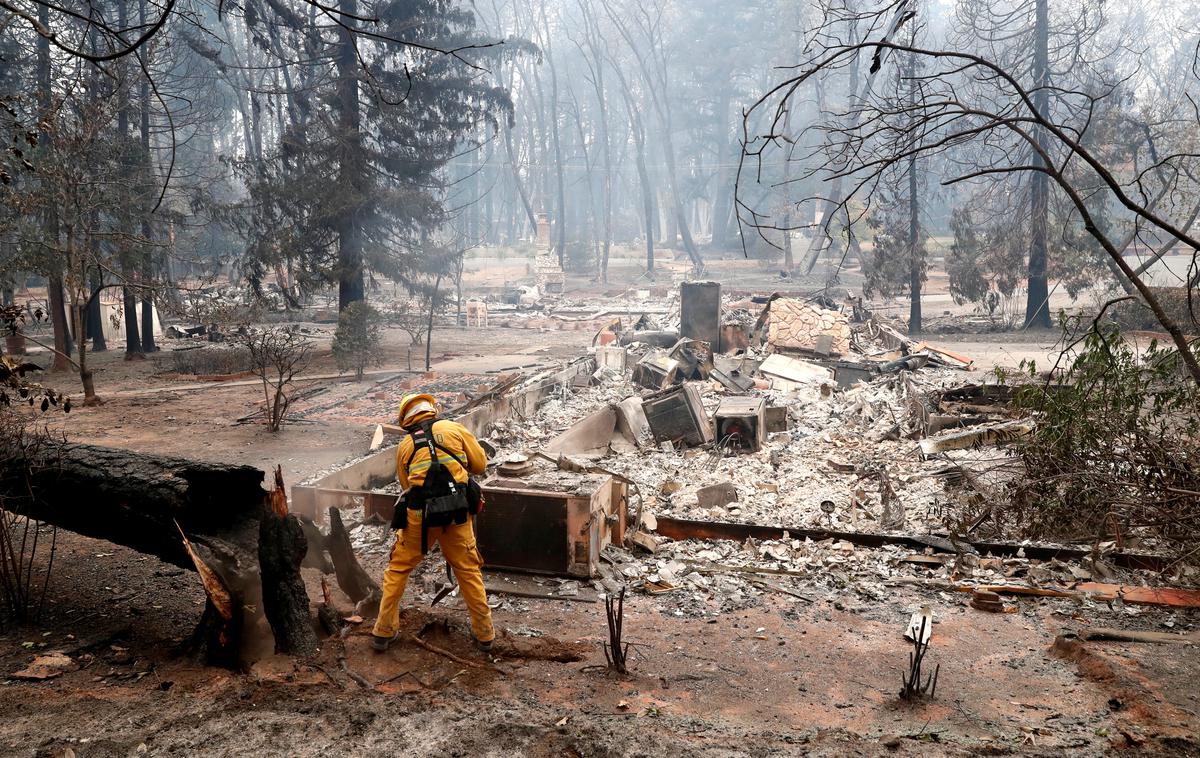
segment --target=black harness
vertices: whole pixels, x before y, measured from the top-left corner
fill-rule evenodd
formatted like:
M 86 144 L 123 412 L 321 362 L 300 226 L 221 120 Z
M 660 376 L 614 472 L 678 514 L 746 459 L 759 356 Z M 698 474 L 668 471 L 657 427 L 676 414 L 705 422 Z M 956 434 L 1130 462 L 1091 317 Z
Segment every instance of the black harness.
M 403 467 L 407 472 L 419 447 L 425 447 L 429 452 L 430 466 L 421 485 L 410 487 L 402 507 L 398 502 L 393 522 L 393 528 L 407 528 L 407 510 L 417 510 L 422 512 L 421 543 L 422 554 L 427 553 L 427 535 L 429 527 L 445 527 L 451 524 L 465 524 L 469 514 L 479 511 L 469 496 L 472 482 L 469 477 L 467 484 L 459 484 L 439 460 L 439 451 L 445 453 L 469 473 L 466 463 L 457 455 L 437 442 L 432 428 L 437 419 L 432 419 L 420 423 L 407 429 L 413 442 L 413 449 Z

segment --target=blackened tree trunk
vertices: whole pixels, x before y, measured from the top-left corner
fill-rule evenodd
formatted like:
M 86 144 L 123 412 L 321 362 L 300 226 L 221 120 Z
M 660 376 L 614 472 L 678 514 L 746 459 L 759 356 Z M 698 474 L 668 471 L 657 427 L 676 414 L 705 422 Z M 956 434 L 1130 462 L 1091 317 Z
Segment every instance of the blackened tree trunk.
M 95 353 L 107 351 L 107 343 L 104 334 L 101 302 L 98 295 L 88 298 L 86 305 L 86 329 L 77 330 L 76 336 L 83 335 L 92 341 L 91 350 Z M 98 292 L 104 287 L 103 273 L 98 267 L 91 279 L 91 292 Z M 96 237 L 91 241 L 94 249 L 100 244 Z M 92 254 L 94 260 L 99 259 L 95 250 Z
M 217 464 L 88 445 L 48 442 L 31 455 L 0 455 L 0 490 L 9 511 L 91 537 L 116 543 L 198 572 L 209 601 L 193 640 L 209 662 L 239 669 L 273 640 L 278 651 L 303 655 L 315 650 L 316 638 L 299 568 L 307 548 L 303 529 L 297 517 L 288 514 L 280 472 L 276 472 L 275 490 L 269 494 L 262 489 L 263 471 L 250 466 Z
M 150 138 L 150 96 L 149 77 L 142 75 L 140 85 L 140 130 L 141 146 L 146 173 L 144 196 L 142 200 L 143 209 L 141 227 L 145 249 L 141 262 L 141 282 L 143 286 L 141 293 L 141 348 L 144 353 L 151 353 L 157 351 L 154 333 L 154 307 L 153 294 L 150 287 L 154 280 L 154 249 L 153 230 L 150 217 L 150 194 L 154 188 L 151 181 L 154 175 L 152 168 Z M 146 0 L 139 0 L 139 23 L 144 29 L 146 25 Z
M 345 193 L 345 203 L 338 221 L 338 276 L 339 310 L 345 309 L 350 304 L 364 299 L 364 271 L 360 208 L 366 201 L 364 194 L 367 168 L 364 164 L 359 95 L 358 64 L 356 57 L 353 26 L 358 12 L 357 0 L 340 0 L 342 19 L 338 32 L 339 42 L 337 56 L 338 94 L 338 120 L 343 148 L 339 168 L 338 181 L 339 191 Z
M 654 199 L 654 190 L 645 161 L 645 145 L 644 134 L 639 131 L 635 136 L 636 157 L 635 158 L 642 198 L 642 218 L 643 216 L 646 256 L 646 271 L 653 278 L 655 270 L 655 254 L 654 256 L 656 209 Z
M 53 251 L 47 251 L 49 257 L 46 263 L 49 313 L 53 332 L 55 354 L 52 363 L 52 371 L 68 371 L 71 367 L 70 357 L 74 349 L 66 307 L 61 260 Z M 52 65 L 49 40 L 40 34 L 37 39 L 37 59 L 38 107 L 43 118 L 48 117 L 53 107 L 52 92 Z M 59 218 L 55 208 L 50 207 L 45 210 L 43 218 L 43 236 L 51 246 L 58 242 L 60 230 Z M 44 4 L 38 4 L 38 21 L 45 28 L 49 28 L 49 8 Z M 43 132 L 40 137 L 43 150 L 49 150 L 51 135 Z
M 129 57 L 118 60 L 116 67 L 118 153 L 120 164 L 119 173 L 123 181 L 123 205 L 119 213 L 121 226 L 124 233 L 119 245 L 121 273 L 125 283 L 122 287 L 122 304 L 125 339 L 125 360 L 143 358 L 137 312 L 137 299 L 130 283 L 134 281 L 135 266 L 133 261 L 134 213 L 139 203 L 138 193 L 134 190 L 135 178 L 131 163 L 133 156 L 130 129 L 130 119 L 132 107 L 130 68 Z M 117 8 L 117 22 L 120 29 L 128 28 L 128 0 L 115 0 Z
M 635 161 L 642 201 L 642 215 L 645 235 L 646 263 L 647 275 L 653 279 L 655 268 L 654 246 L 655 238 L 655 218 L 654 189 L 647 168 L 645 150 L 645 132 L 638 105 L 635 100 L 627 79 L 615 61 L 609 58 L 610 63 L 620 83 L 622 96 L 627 112 L 635 148 Z
M 733 193 L 734 183 L 733 172 L 729 165 L 736 162 L 737 152 L 730 139 L 729 128 L 735 121 L 730 111 L 732 96 L 731 87 L 723 86 L 714 112 L 715 120 L 715 144 L 718 163 L 714 202 L 712 213 L 712 247 L 717 248 L 734 246 L 735 238 L 731 231 L 733 215 Z
M 149 288 L 149 284 L 154 279 L 153 254 L 151 250 L 147 249 L 142 258 L 142 271 L 141 276 L 143 283 L 140 317 L 141 321 L 141 345 L 143 354 L 158 351 L 154 335 L 154 302 L 152 292 Z M 142 223 L 142 233 L 148 244 L 152 244 L 152 228 L 149 219 L 144 219 Z
M 908 233 L 910 313 L 908 329 L 910 334 L 919 334 L 922 330 L 922 318 L 921 301 L 924 272 L 924 252 L 920 242 L 920 199 L 918 194 L 917 153 L 914 149 L 908 159 L 909 226 Z M 907 69 L 909 104 L 915 113 L 918 100 L 918 81 L 916 76 L 915 57 L 910 56 Z M 914 35 L 910 43 L 915 47 L 916 43 L 916 28 L 915 23 L 911 28 Z M 914 123 L 912 131 L 915 135 L 918 131 Z
M 602 194 L 601 222 L 602 246 L 600 261 L 600 277 L 602 282 L 608 282 L 608 270 L 612 241 L 612 197 L 614 168 L 607 101 L 608 93 L 605 83 L 605 56 L 603 50 L 604 43 L 587 3 L 581 3 L 580 7 L 585 27 L 586 50 L 591 55 L 588 64 L 591 70 L 591 80 L 596 98 L 598 113 L 596 126 L 603 166 L 600 189 Z
M 130 360 L 144 358 L 142 350 L 137 309 L 137 299 L 133 287 L 127 286 L 122 286 L 122 301 L 124 317 L 125 345 L 125 359 Z M 132 267 L 128 267 L 125 276 L 132 276 Z
M 1051 324 L 1048 301 L 1049 295 L 1047 276 L 1047 239 L 1049 178 L 1043 171 L 1033 171 L 1031 175 L 1030 202 L 1030 244 L 1027 289 L 1026 327 L 1049 328 Z M 1048 55 L 1049 24 L 1048 17 L 1048 0 L 1035 0 L 1035 18 L 1033 64 L 1034 89 L 1031 94 L 1033 105 L 1041 116 L 1046 116 L 1050 83 Z M 1035 126 L 1033 132 L 1035 143 L 1040 150 L 1045 150 L 1045 134 L 1043 129 Z M 1035 150 L 1031 164 L 1041 168 L 1045 163 L 1039 150 Z
M 909 267 L 910 314 L 908 328 L 909 334 L 919 334 L 922 330 L 922 318 L 921 301 L 923 270 L 919 239 L 919 206 L 917 174 L 917 163 L 915 154 L 908 159 L 909 211 L 909 231 L 908 235 Z
M 12 494 L 16 512 L 83 535 L 120 544 L 188 569 L 193 563 L 179 537 L 180 529 L 197 543 L 220 537 L 232 543 L 243 543 L 249 531 L 254 531 L 265 493 L 262 488 L 263 471 L 249 466 L 208 463 L 164 456 L 145 455 L 121 449 L 70 443 L 46 444 L 36 459 L 28 461 L 32 498 L 19 496 L 25 480 L 20 460 L 5 460 L 0 469 L 0 487 Z
M 55 355 L 52 364 L 52 371 L 66 371 L 71 369 L 70 355 L 74 352 L 74 344 L 67 315 L 63 281 L 61 271 L 48 276 L 48 302 L 54 339 Z M 46 230 L 53 228 L 55 237 L 57 239 L 57 218 L 46 223 Z M 54 216 L 52 211 L 46 215 Z
M 530 226 L 531 233 L 536 234 L 537 226 L 536 217 L 524 182 L 520 174 L 517 158 L 512 139 L 513 127 L 506 127 L 504 133 L 506 151 L 514 185 L 517 191 Z M 510 233 L 510 242 L 512 242 L 514 234 Z
M 567 235 L 565 182 L 560 131 L 559 105 L 558 101 L 559 93 L 557 70 L 551 45 L 551 37 L 548 25 L 545 0 L 540 7 L 543 32 L 543 42 L 544 58 L 550 77 L 549 107 L 548 112 L 550 122 L 551 140 L 554 153 L 556 213 L 555 224 L 555 246 L 560 267 L 565 267 L 565 259 Z
M 832 182 L 820 228 L 815 230 L 810 240 L 808 250 L 799 265 L 800 272 L 804 274 L 811 273 L 819 259 L 822 252 L 828 249 L 835 253 L 840 243 L 840 234 L 850 235 L 850 216 L 843 204 L 846 199 L 843 195 L 843 176 L 839 173 Z M 857 129 L 862 109 L 856 106 L 861 98 L 866 96 L 873 78 L 869 75 L 860 95 L 860 63 L 859 56 L 855 55 L 850 62 L 848 80 L 848 98 L 850 106 L 849 130 Z M 856 22 L 851 22 L 848 29 L 850 44 L 858 42 Z M 835 229 L 835 218 L 841 216 L 843 229 L 839 233 L 839 239 L 835 240 L 831 234 L 831 230 Z M 819 111 L 824 112 L 823 106 L 818 104 Z
M 275 486 L 264 504 L 259 527 L 258 556 L 261 578 L 264 613 L 274 634 L 276 652 L 291 655 L 310 655 L 316 652 L 318 644 L 308 597 L 299 571 L 307 551 L 307 540 L 299 520 L 289 513 L 281 470 L 278 466 L 275 472 Z

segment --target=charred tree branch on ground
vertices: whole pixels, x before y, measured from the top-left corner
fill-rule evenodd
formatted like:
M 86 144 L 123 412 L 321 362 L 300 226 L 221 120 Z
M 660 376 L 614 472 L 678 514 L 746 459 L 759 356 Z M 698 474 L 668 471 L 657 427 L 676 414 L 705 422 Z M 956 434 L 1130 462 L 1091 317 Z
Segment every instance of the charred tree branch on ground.
M 356 604 L 356 612 L 360 615 L 371 615 L 377 608 L 381 595 L 380 585 L 362 568 L 355 554 L 347 531 L 342 520 L 340 510 L 335 507 L 330 507 L 329 512 L 330 531 L 325 540 L 325 546 L 330 555 L 339 588 Z

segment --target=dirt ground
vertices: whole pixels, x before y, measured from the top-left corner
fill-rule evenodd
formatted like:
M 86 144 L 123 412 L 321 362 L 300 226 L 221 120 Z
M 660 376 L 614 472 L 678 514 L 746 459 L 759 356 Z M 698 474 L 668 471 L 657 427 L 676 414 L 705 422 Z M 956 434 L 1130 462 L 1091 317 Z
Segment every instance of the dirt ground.
M 314 661 L 269 658 L 242 674 L 201 667 L 179 651 L 202 611 L 203 594 L 191 573 L 106 543 L 62 534 L 44 619 L 0 636 L 0 671 L 16 671 L 39 650 L 63 649 L 80 663 L 80 669 L 41 683 L 6 681 L 0 707 L 0 754 L 19 756 L 193 755 L 348 755 L 383 749 L 399 755 L 702 756 L 795 754 L 842 755 L 1094 754 L 1138 745 L 1142 754 L 1199 755 L 1195 648 L 1108 643 L 1058 644 L 1055 637 L 1083 624 L 1112 623 L 1107 609 L 1088 609 L 1066 601 L 1023 601 L 1013 614 L 988 614 L 968 608 L 964 599 L 901 589 L 885 603 L 863 601 L 851 588 L 807 601 L 772 594 L 759 606 L 706 619 L 673 617 L 654 597 L 632 596 L 625 612 L 626 639 L 635 644 L 629 676 L 604 671 L 602 604 L 494 597 L 501 636 L 490 659 L 472 648 L 456 600 L 431 610 L 419 588 L 403 620 L 406 633 L 428 628 L 422 637 L 469 664 L 432 653 L 402 638 L 385 655 L 371 652 L 367 628 L 359 627 L 343 642 L 331 639 Z M 909 646 L 901 637 L 909 609 L 931 603 L 936 619 L 930 665 L 940 666 L 935 700 L 908 705 L 896 697 Z M 341 658 L 371 689 L 355 683 L 341 667 Z M 1154 614 L 1139 621 L 1154 627 L 1166 614 Z
M 80 667 L 46 682 L 0 679 L 0 756 L 269 755 L 657 756 L 1095 754 L 1131 749 L 1147 755 L 1200 755 L 1200 662 L 1192 646 L 1072 641 L 1069 633 L 1087 625 L 1188 629 L 1200 624 L 1197 613 L 1148 610 L 1135 617 L 1102 604 L 1057 600 L 1019 600 L 1013 613 L 991 614 L 971 609 L 961 595 L 899 585 L 883 603 L 860 595 L 853 586 L 800 598 L 768 593 L 752 607 L 695 618 L 676 615 L 662 598 L 633 594 L 626 606 L 626 639 L 634 644 L 629 675 L 608 673 L 600 643 L 607 638 L 603 604 L 496 596 L 496 623 L 504 631 L 491 657 L 473 649 L 464 626 L 465 612 L 454 597 L 432 609 L 418 574 L 403 625 L 456 658 L 429 651 L 402 637 L 386 655 L 370 651 L 368 626 L 357 626 L 345 640 L 329 640 L 313 661 L 269 658 L 238 674 L 199 666 L 182 651 L 204 605 L 196 575 L 120 547 L 59 531 L 44 613 L 38 621 L 0 633 L 0 678 L 25 666 L 40 652 L 63 649 Z M 362 384 L 336 378 L 324 335 L 310 375 L 331 375 L 300 384 L 326 387 L 312 407 L 363 397 L 363 414 L 342 419 L 316 412 L 272 436 L 259 424 L 232 421 L 256 410 L 262 388 L 251 381 L 214 383 L 166 377 L 164 358 L 125 363 L 117 350 L 96 357 L 98 391 L 107 402 L 51 421 L 77 441 L 282 469 L 289 484 L 365 451 L 371 432 L 367 411 L 399 400 L 380 396 L 382 383 L 409 375 L 407 337 L 389 331 L 383 361 Z M 495 329 L 446 329 L 434 336 L 434 370 L 487 372 L 575 355 L 590 341 L 590 333 Z M 901 637 L 910 612 L 927 603 L 936 617 L 929 664 L 940 666 L 935 699 L 911 705 L 896 697 L 911 645 Z M 938 337 L 937 344 L 972 355 L 986 369 L 1045 353 L 1054 336 L 986 337 Z M 363 561 L 372 573 L 382 572 L 382 555 Z M 49 377 L 65 389 L 72 377 Z

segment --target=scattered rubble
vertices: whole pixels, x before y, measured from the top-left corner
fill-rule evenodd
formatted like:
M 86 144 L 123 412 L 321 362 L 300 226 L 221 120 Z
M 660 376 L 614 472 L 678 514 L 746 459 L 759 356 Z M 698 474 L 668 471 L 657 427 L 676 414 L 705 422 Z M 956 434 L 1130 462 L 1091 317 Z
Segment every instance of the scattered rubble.
M 876 604 L 900 587 L 926 587 L 951 604 L 991 611 L 1021 612 L 1000 597 L 1067 597 L 1086 603 L 1117 602 L 1133 610 L 1136 588 L 1163 582 L 1151 557 L 1107 551 L 1088 557 L 1086 551 L 1020 545 L 979 540 L 1005 535 L 1002 525 L 987 523 L 987 503 L 1022 471 L 1002 446 L 1032 429 L 1032 421 L 1012 405 L 1013 389 L 970 376 L 971 359 L 909 338 L 865 313 L 856 301 L 832 310 L 819 303 L 772 298 L 742 345 L 727 346 L 727 355 L 682 334 L 669 312 L 637 320 L 640 330 L 611 320 L 597 338 L 590 367 L 553 387 L 529 411 L 497 416 L 481 431 L 498 466 L 493 484 L 526 491 L 588 494 L 583 483 L 597 478 L 628 483 L 628 527 L 572 570 L 602 598 L 625 586 L 653 595 L 664 612 L 680 616 L 713 616 L 759 605 L 768 594 L 799 604 L 825 598 Z M 669 538 L 682 522 L 748 528 L 761 536 L 730 539 Z M 355 549 L 371 555 L 391 548 L 387 527 L 364 523 L 349 528 Z M 750 322 L 752 309 L 726 307 L 720 324 Z M 769 333 L 771 313 L 807 314 Z M 540 568 L 567 574 L 568 560 Z M 964 511 L 977 514 L 970 524 L 954 521 Z

